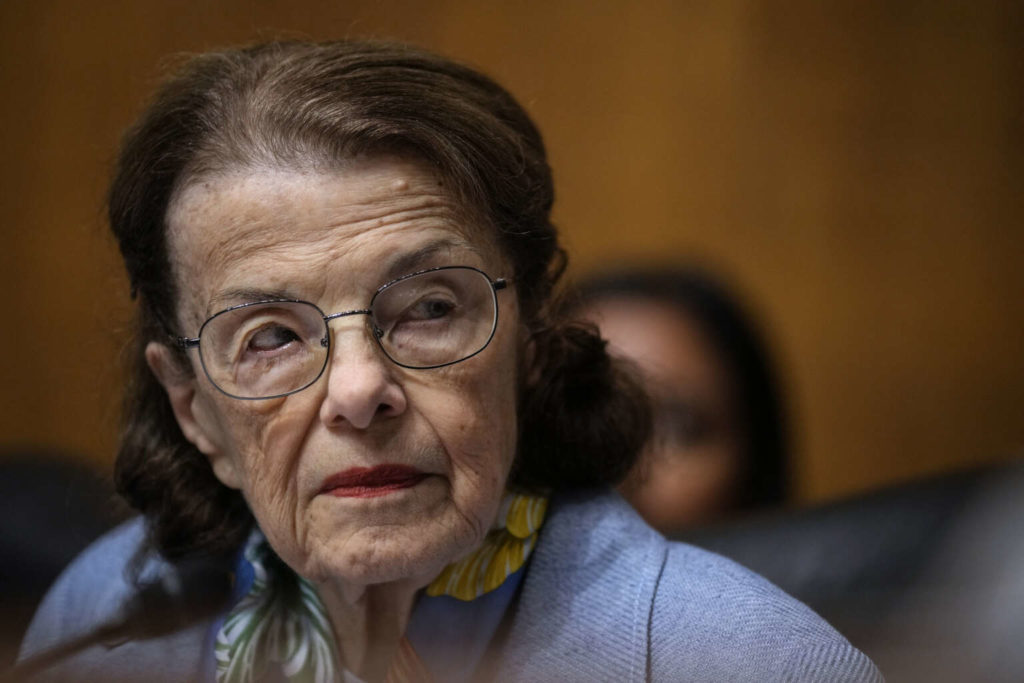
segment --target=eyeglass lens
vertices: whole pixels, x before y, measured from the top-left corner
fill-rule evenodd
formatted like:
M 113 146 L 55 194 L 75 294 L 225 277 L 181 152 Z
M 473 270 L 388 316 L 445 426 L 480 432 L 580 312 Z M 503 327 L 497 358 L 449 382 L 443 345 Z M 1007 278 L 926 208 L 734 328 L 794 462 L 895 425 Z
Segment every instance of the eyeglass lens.
M 239 398 L 269 398 L 299 391 L 317 380 L 327 363 L 330 341 L 327 319 L 315 305 L 305 302 L 288 301 L 257 303 L 229 309 L 210 318 L 200 331 L 200 357 L 208 377 L 224 393 Z M 428 271 L 400 279 L 379 290 L 371 302 L 372 332 L 383 351 L 396 364 L 411 368 L 432 368 L 459 362 L 481 351 L 491 339 L 496 323 L 496 296 L 490 280 L 483 272 L 467 267 L 451 267 Z

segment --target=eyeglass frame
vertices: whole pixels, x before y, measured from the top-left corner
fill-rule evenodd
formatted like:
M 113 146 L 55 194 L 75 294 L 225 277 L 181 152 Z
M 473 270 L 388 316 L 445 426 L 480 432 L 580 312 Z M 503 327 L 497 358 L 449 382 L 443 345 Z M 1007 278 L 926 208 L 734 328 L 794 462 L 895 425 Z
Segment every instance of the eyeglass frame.
M 367 308 L 325 314 L 315 303 L 300 299 L 271 299 L 248 302 L 229 307 L 215 313 L 205 320 L 194 338 L 172 335 L 175 346 L 184 352 L 192 348 L 199 350 L 200 363 L 209 381 L 218 391 L 233 399 L 251 401 L 276 399 L 300 392 L 315 384 L 323 374 L 330 362 L 331 334 L 329 323 L 334 320 L 355 315 L 373 316 L 373 303 L 382 292 L 403 281 L 429 273 L 446 270 L 470 270 L 480 274 L 486 279 L 491 289 L 491 295 L 494 306 L 494 316 L 490 333 L 482 346 L 471 354 L 453 361 L 429 366 L 415 366 L 399 362 L 392 357 L 381 340 L 384 332 L 374 324 L 372 328 L 372 336 L 387 359 L 399 367 L 418 370 L 430 370 L 457 364 L 476 356 L 489 346 L 496 332 L 499 321 L 499 309 L 497 292 L 507 288 L 510 282 L 507 278 L 492 278 L 481 269 L 472 266 L 450 265 L 429 268 L 410 273 L 388 281 L 376 289 Z M 310 306 L 319 313 L 324 322 L 325 336 L 319 341 L 325 349 L 324 361 L 319 371 L 307 384 L 293 390 L 269 396 L 248 397 L 232 394 L 220 387 L 211 375 L 200 348 L 203 331 L 210 322 L 219 316 L 255 305 L 294 303 Z

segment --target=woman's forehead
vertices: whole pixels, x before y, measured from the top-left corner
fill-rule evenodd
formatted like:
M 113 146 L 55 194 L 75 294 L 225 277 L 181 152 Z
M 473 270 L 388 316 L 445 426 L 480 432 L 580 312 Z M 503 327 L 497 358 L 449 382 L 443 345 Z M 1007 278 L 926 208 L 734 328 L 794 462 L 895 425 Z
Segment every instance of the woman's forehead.
M 387 158 L 358 160 L 332 173 L 271 169 L 249 169 L 195 181 L 182 190 L 172 203 L 168 215 L 169 247 L 178 281 L 216 297 L 218 288 L 245 286 L 237 280 L 308 278 L 388 277 L 406 274 L 398 270 L 434 263 L 431 259 L 476 253 L 480 260 L 475 265 L 493 268 L 502 262 L 491 230 L 452 199 L 442 179 L 422 163 Z
M 211 241 L 216 248 L 228 246 L 242 235 L 254 246 L 277 246 L 280 242 L 308 238 L 307 233 L 332 229 L 339 236 L 355 236 L 374 228 L 413 222 L 433 222 L 466 234 L 467 238 L 486 238 L 469 217 L 470 212 L 453 198 L 443 179 L 423 163 L 390 157 L 355 159 L 332 171 L 317 171 L 267 167 L 237 169 L 194 179 L 177 192 L 168 209 L 168 228 L 171 241 L 183 244 Z

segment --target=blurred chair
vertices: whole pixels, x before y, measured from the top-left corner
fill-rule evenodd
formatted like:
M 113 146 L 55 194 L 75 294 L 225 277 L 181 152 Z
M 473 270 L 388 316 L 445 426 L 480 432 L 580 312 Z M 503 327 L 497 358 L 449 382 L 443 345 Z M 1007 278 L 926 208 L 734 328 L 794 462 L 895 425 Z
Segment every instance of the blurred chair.
M 4 516 L 0 529 L 0 669 L 13 663 L 24 631 L 43 595 L 64 567 L 93 540 L 126 516 L 122 504 L 115 499 L 112 486 L 95 471 L 81 464 L 82 458 L 48 450 L 0 450 L 0 512 Z
M 1024 518 L 1024 463 L 1011 463 L 899 485 L 864 496 L 809 509 L 691 531 L 678 538 L 725 555 L 754 570 L 810 605 L 876 661 L 891 681 L 1024 681 L 1024 650 L 1018 642 L 1024 631 Z

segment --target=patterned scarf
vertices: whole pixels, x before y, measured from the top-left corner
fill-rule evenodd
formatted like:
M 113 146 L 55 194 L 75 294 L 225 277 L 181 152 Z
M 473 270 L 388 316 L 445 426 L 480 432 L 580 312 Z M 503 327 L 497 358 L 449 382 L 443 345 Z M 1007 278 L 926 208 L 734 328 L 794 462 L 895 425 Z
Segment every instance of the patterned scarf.
M 255 529 L 246 543 L 244 557 L 253 566 L 254 580 L 250 590 L 230 611 L 216 637 L 215 652 L 218 683 L 253 683 L 264 678 L 268 669 L 278 666 L 283 680 L 292 683 L 335 683 L 340 680 L 337 647 L 327 612 L 313 585 L 290 570 L 275 554 L 260 531 Z M 448 595 L 464 601 L 472 600 L 496 588 L 522 567 L 534 547 L 547 507 L 547 498 L 508 493 L 503 499 L 495 526 L 478 548 L 466 557 L 446 567 L 425 589 L 428 596 Z M 386 683 L 400 683 L 430 680 L 429 674 L 407 639 L 403 638 L 387 675 Z

